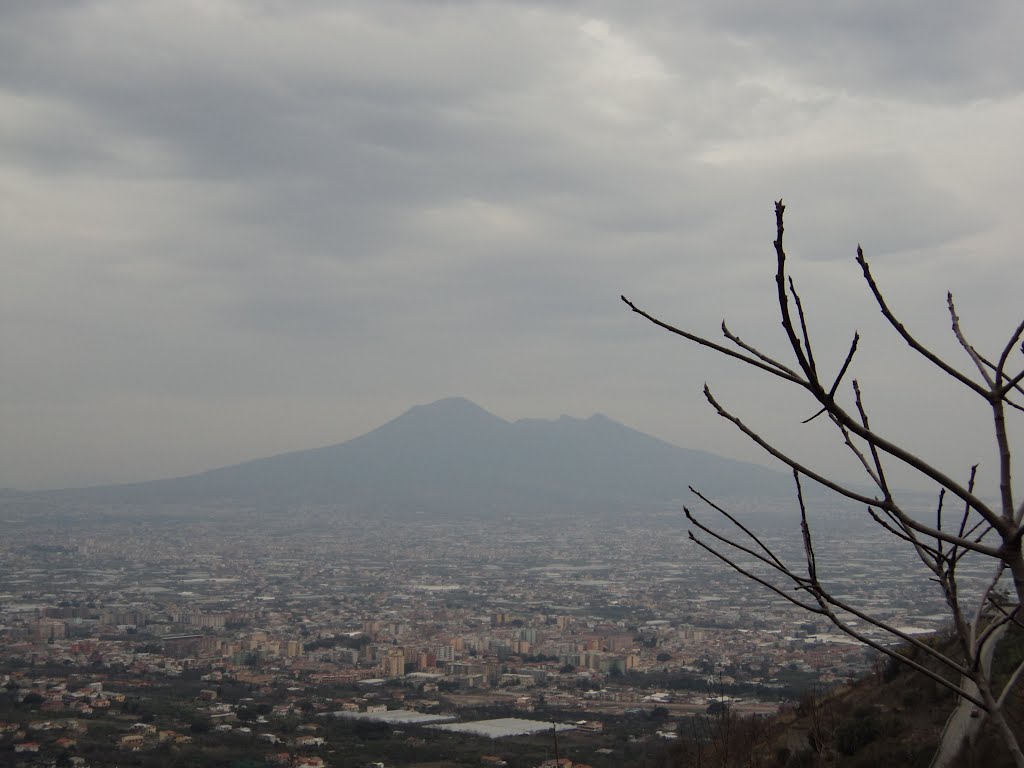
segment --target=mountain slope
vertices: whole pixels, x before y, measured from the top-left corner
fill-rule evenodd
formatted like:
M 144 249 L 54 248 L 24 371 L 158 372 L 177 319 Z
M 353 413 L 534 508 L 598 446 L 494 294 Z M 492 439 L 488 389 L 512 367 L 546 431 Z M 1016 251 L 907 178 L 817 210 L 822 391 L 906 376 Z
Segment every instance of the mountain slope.
M 338 445 L 274 456 L 181 478 L 62 492 L 95 502 L 174 503 L 232 502 L 258 506 L 331 505 L 370 513 L 495 514 L 583 510 L 623 510 L 664 506 L 688 496 L 687 485 L 691 483 L 712 494 L 784 493 L 789 483 L 783 474 L 698 451 L 679 448 L 598 415 L 588 419 L 526 420 L 510 423 L 463 399 L 454 398 L 416 407 L 367 434 Z

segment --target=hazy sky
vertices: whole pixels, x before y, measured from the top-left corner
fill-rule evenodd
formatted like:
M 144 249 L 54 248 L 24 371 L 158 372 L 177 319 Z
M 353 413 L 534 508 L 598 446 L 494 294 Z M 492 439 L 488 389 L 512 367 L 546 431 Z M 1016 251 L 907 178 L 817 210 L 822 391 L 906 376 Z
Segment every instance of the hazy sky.
M 773 298 L 773 199 L 787 199 L 790 252 L 825 364 L 837 365 L 855 327 L 865 336 L 858 371 L 876 422 L 962 477 L 970 461 L 992 462 L 984 408 L 909 358 L 881 324 L 852 259 L 859 240 L 909 327 L 966 365 L 949 338 L 944 291 L 954 290 L 965 327 L 981 349 L 995 350 L 1020 318 L 1024 220 L 1020 211 L 1024 173 L 1024 4 L 1013 0 L 969 4 L 947 0 L 866 1 L 514 2 L 347 0 L 7 0 L 0 7 L 0 485 L 31 488 L 169 476 L 349 439 L 420 403 L 462 394 L 504 418 L 606 415 L 679 444 L 762 461 L 761 453 L 710 411 L 699 392 L 705 379 L 739 414 L 801 453 L 853 477 L 857 469 L 826 440 L 827 424 L 799 425 L 814 410 L 750 373 L 673 340 L 627 312 L 619 293 L 681 325 L 715 335 L 723 316 L 742 337 L 784 351 Z

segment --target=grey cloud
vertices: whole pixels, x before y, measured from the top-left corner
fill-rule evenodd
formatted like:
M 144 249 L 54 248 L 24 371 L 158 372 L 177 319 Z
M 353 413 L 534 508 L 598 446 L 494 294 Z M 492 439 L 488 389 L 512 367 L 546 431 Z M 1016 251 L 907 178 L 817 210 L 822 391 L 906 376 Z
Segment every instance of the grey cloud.
M 902 98 L 926 101 L 966 101 L 1018 91 L 1024 83 L 1024 72 L 1017 64 L 1017 53 L 1024 42 L 1024 11 L 1018 2 L 1003 1 L 974 6 L 943 0 L 939 2 L 846 2 L 823 4 L 800 0 L 768 4 L 742 0 L 700 5 L 710 23 L 721 30 L 729 30 L 786 64 L 796 77 L 858 92 L 898 93 Z
M 82 446 L 98 421 L 116 422 L 122 443 L 99 446 L 75 476 L 131 479 L 189 469 L 345 438 L 419 401 L 466 393 L 510 417 L 597 409 L 680 442 L 724 449 L 725 443 L 705 420 L 698 392 L 704 377 L 732 383 L 734 371 L 690 357 L 632 317 L 617 301 L 619 292 L 713 333 L 722 314 L 755 335 L 770 332 L 772 199 L 788 199 L 793 256 L 817 281 L 835 275 L 836 311 L 823 313 L 823 333 L 845 338 L 851 287 L 835 269 L 859 241 L 929 292 L 938 277 L 915 269 L 926 249 L 951 264 L 971 243 L 991 240 L 997 254 L 1012 240 L 1002 195 L 978 195 L 967 143 L 931 130 L 930 121 L 964 100 L 1008 93 L 1019 87 L 1002 48 L 1015 38 L 1009 5 L 976 11 L 939 6 L 925 27 L 937 46 L 929 52 L 904 9 L 788 5 L 639 3 L 283 3 L 255 4 L 17 3 L 0 6 L 0 99 L 12 119 L 0 130 L 0 186 L 12 211 L 0 236 L 7 280 L 0 290 L 0 343 L 9 362 L 0 373 L 0 405 L 18 436 L 0 447 L 1 483 L 60 483 L 62 446 Z M 148 466 L 141 422 L 174 435 Z M 915 143 L 915 131 L 959 158 L 954 169 Z M 32 455 L 53 455 L 52 469 L 36 470 Z

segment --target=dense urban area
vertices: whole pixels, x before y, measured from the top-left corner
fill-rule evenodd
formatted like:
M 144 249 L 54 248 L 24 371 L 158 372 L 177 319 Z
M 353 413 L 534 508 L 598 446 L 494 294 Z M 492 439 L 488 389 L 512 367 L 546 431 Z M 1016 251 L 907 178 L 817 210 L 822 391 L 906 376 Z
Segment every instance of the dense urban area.
M 6 535 L 0 543 L 0 763 L 14 765 L 230 765 L 337 766 L 440 764 L 553 765 L 558 756 L 591 766 L 640 764 L 697 721 L 725 708 L 753 716 L 776 713 L 809 688 L 827 687 L 870 672 L 877 660 L 838 632 L 731 571 L 687 539 L 686 522 L 679 513 L 598 519 L 467 521 L 361 520 L 327 510 L 294 510 L 283 516 L 194 508 L 146 518 L 117 511 L 4 510 Z M 935 632 L 943 619 L 941 601 L 895 551 L 899 543 L 862 525 L 850 529 L 824 521 L 818 560 L 844 595 L 912 632 Z M 779 525 L 765 539 L 798 565 L 801 552 L 790 528 Z

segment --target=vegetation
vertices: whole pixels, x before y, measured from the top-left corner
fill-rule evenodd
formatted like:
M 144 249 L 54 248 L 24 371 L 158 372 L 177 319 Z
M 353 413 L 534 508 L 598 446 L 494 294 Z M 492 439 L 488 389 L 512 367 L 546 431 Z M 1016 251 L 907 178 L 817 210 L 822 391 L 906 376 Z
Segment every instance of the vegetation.
M 921 672 L 900 662 L 879 666 L 878 674 L 828 692 L 806 690 L 795 705 L 774 718 L 740 718 L 725 708 L 707 716 L 691 718 L 678 726 L 679 739 L 656 763 L 663 768 L 681 768 L 700 764 L 704 768 L 743 766 L 750 768 L 810 768 L 814 766 L 834 766 L 838 768 L 873 768 L 879 765 L 930 766 L 956 694 Z M 963 767 L 1010 768 L 1015 764 L 991 720 L 986 722 L 971 750 L 960 755 L 950 764 Z M 1024 732 L 1024 699 L 1017 691 L 1016 700 L 1009 705 L 1006 713 L 1019 739 Z M 1000 647 L 994 664 L 1006 667 L 1014 662 L 1013 646 L 1024 636 L 1024 632 L 1015 629 L 1016 640 Z M 919 660 L 937 674 L 949 674 L 935 659 L 922 654 Z M 957 643 L 951 636 L 938 641 L 939 649 L 955 655 Z

